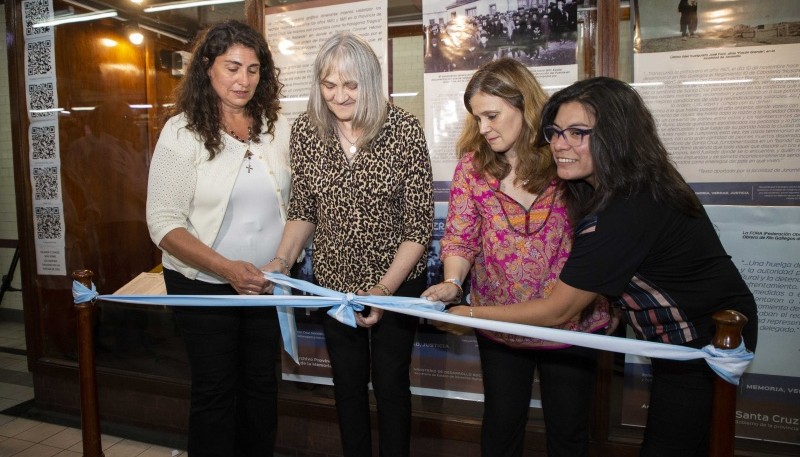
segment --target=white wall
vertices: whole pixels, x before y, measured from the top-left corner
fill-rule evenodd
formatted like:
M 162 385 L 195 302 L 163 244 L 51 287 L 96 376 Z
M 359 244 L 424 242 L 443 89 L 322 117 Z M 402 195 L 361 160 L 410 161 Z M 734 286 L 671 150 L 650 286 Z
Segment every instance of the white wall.
M 424 127 L 424 102 L 423 79 L 424 70 L 423 51 L 423 40 L 421 36 L 392 38 L 393 93 L 416 93 L 416 96 L 392 97 L 393 103 L 415 115 Z
M 3 38 L 0 42 L 0 239 L 18 239 L 12 151 L 10 105 L 7 52 L 6 42 Z M 4 309 L 22 309 L 22 297 L 20 292 L 10 292 L 6 291 L 0 307 Z M 13 252 L 11 249 L 0 249 L 0 276 L 7 274 Z M 0 5 L 0 34 L 4 39 L 6 35 L 5 10 Z M 16 288 L 21 288 L 19 265 L 11 285 Z

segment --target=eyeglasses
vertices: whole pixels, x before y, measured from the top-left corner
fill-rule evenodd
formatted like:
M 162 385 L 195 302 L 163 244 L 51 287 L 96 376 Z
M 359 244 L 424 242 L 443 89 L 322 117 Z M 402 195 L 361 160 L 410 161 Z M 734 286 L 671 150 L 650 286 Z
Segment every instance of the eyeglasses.
M 571 127 L 561 130 L 552 125 L 550 125 L 543 128 L 543 131 L 545 139 L 548 143 L 552 143 L 556 141 L 558 136 L 564 139 L 571 147 L 580 147 L 583 143 L 584 137 L 592 133 L 592 129 L 583 129 L 575 127 Z

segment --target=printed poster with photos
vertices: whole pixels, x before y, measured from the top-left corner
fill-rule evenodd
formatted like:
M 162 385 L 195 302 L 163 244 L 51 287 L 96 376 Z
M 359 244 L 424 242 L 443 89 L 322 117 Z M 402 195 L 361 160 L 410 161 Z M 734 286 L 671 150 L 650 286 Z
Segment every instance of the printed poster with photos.
M 351 31 L 359 34 L 369 42 L 382 65 L 384 86 L 384 91 L 388 96 L 388 75 L 387 52 L 388 28 L 387 0 L 370 0 L 350 2 L 331 0 L 315 0 L 306 2 L 266 8 L 265 23 L 265 35 L 277 67 L 281 70 L 280 79 L 284 84 L 281 102 L 282 113 L 286 116 L 290 123 L 306 110 L 313 64 L 320 46 L 335 33 L 341 31 Z
M 532 0 L 525 3 L 503 3 L 485 0 L 458 2 L 443 0 L 423 0 L 425 129 L 432 160 L 436 201 L 447 201 L 449 185 L 456 165 L 456 142 L 468 111 L 464 107 L 463 92 L 474 71 L 487 62 L 504 57 L 512 58 L 525 64 L 549 94 L 577 80 L 578 4 L 574 1 L 560 1 Z
M 755 359 L 744 375 L 738 390 L 735 433 L 739 437 L 800 444 L 800 364 L 796 363 L 800 352 L 800 199 L 800 69 L 800 2 L 789 0 L 642 0 L 632 2 L 634 29 L 634 84 L 653 113 L 661 136 L 678 169 L 700 197 L 725 246 L 755 296 L 759 314 L 759 338 Z M 645 425 L 651 371 L 647 360 L 630 356 L 626 357 L 622 418 L 626 425 Z

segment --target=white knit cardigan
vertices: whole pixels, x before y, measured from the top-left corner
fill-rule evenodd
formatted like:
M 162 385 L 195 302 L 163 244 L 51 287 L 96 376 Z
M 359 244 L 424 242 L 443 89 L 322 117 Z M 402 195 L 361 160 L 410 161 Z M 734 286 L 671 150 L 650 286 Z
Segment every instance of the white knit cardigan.
M 159 137 L 150 166 L 146 211 L 148 227 L 153 241 L 158 246 L 166 234 L 177 228 L 184 228 L 208 246 L 212 245 L 220 229 L 231 193 L 245 156 L 248 146 L 226 135 L 222 135 L 223 147 L 213 160 L 208 160 L 208 152 L 199 136 L 185 128 L 186 120 L 182 113 L 168 120 Z M 289 145 L 290 127 L 288 121 L 280 113 L 272 136 L 262 133 L 259 142 L 250 144 L 250 149 L 256 157 L 262 156 L 269 172 L 265 179 L 269 179 L 280 201 L 281 224 L 285 224 L 291 183 L 291 176 L 289 164 Z M 190 279 L 195 279 L 199 271 L 163 250 L 162 260 Z

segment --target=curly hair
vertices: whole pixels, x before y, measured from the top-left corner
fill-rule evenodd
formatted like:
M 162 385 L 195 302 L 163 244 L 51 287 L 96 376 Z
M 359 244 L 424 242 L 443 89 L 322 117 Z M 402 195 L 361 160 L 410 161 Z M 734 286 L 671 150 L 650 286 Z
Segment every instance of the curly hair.
M 238 45 L 254 50 L 259 61 L 259 81 L 252 98 L 245 107 L 245 113 L 254 120 L 253 132 L 264 132 L 263 117 L 267 120 L 266 133 L 274 135 L 274 124 L 277 119 L 280 108 L 279 99 L 283 86 L 279 81 L 280 70 L 275 67 L 271 53 L 264 37 L 254 29 L 243 23 L 231 20 L 211 27 L 200 34 L 195 42 L 190 63 L 186 74 L 176 87 L 173 113 L 184 113 L 187 120 L 187 128 L 201 136 L 211 161 L 222 148 L 221 122 L 219 107 L 220 98 L 213 88 L 208 73 L 216 58 L 226 53 L 231 46 Z M 258 137 L 254 135 L 253 141 L 258 142 Z
M 509 58 L 501 58 L 482 65 L 473 75 L 466 88 L 463 99 L 466 109 L 472 114 L 470 101 L 475 94 L 480 93 L 502 98 L 522 113 L 524 126 L 516 143 L 518 162 L 516 172 L 516 181 L 527 183 L 522 186 L 530 193 L 537 194 L 544 190 L 556 175 L 556 169 L 553 157 L 546 145 L 539 144 L 537 137 L 540 121 L 540 112 L 547 99 L 547 95 L 531 72 L 521 63 Z M 487 174 L 499 180 L 507 176 L 511 172 L 511 167 L 505 155 L 493 151 L 481 133 L 476 117 L 472 115 L 466 117 L 465 124 L 457 142 L 458 158 L 474 150 L 474 164 L 477 172 Z
M 702 212 L 702 207 L 696 195 L 677 170 L 658 135 L 655 120 L 638 93 L 626 83 L 609 77 L 597 77 L 577 82 L 553 94 L 543 109 L 540 133 L 542 139 L 544 126 L 552 124 L 562 104 L 573 102 L 580 103 L 594 119 L 589 147 L 594 167 L 595 188 L 584 181 L 567 181 L 565 196 L 571 220 L 575 221 L 606 208 L 612 199 L 649 191 L 655 200 L 663 203 L 691 217 L 698 217 Z

